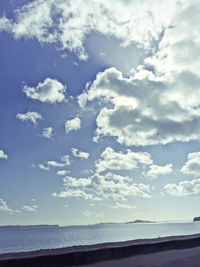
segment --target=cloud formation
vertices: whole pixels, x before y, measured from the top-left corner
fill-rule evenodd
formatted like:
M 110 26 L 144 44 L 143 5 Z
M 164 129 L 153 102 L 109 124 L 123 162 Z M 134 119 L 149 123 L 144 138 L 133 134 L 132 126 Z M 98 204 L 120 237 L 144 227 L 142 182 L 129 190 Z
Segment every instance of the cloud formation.
M 97 99 L 104 102 L 105 107 L 102 108 L 96 120 L 97 127 L 94 139 L 97 142 L 102 136 L 114 136 L 119 143 L 127 145 L 144 146 L 158 144 L 166 144 L 175 141 L 187 141 L 199 139 L 200 135 L 200 125 L 196 123 L 200 116 L 200 111 L 198 107 L 194 108 L 195 102 L 188 105 L 181 101 L 181 97 L 176 97 L 177 94 L 182 94 L 182 98 L 186 97 L 181 87 L 174 89 L 175 84 L 161 77 L 156 77 L 153 72 L 145 69 L 142 67 L 136 71 L 134 75 L 127 78 L 123 77 L 121 72 L 114 68 L 110 68 L 101 73 L 98 73 L 94 81 L 78 98 L 80 106 L 84 107 L 87 102 Z
M 59 48 L 68 50 L 76 53 L 80 59 L 86 60 L 87 56 L 84 45 L 86 37 L 91 33 L 95 32 L 112 37 L 118 38 L 121 42 L 121 46 L 127 46 L 131 43 L 136 43 L 148 51 L 152 49 L 152 41 L 159 39 L 160 34 L 163 30 L 171 25 L 174 15 L 181 9 L 175 1 L 161 2 L 158 0 L 142 1 L 106 0 L 97 1 L 93 0 L 80 0 L 76 1 L 70 0 L 57 0 L 56 3 L 51 0 L 36 0 L 25 4 L 20 8 L 14 11 L 14 19 L 12 20 L 4 16 L 0 18 L 0 30 L 4 30 L 14 35 L 15 39 L 28 38 L 34 38 L 43 43 L 51 43 L 56 44 Z
M 132 151 L 128 149 L 125 153 L 121 152 L 122 151 L 118 152 L 114 151 L 114 149 L 110 147 L 107 147 L 101 154 L 99 159 L 96 161 L 95 165 L 97 169 L 98 172 L 102 172 L 106 170 L 131 170 L 135 168 L 138 168 L 138 165 L 142 164 L 143 165 L 150 165 L 152 162 L 151 156 L 149 153 L 145 152 L 132 152 Z
M 58 172 L 57 170 L 57 175 L 59 175 L 63 176 L 68 174 L 69 173 L 71 172 L 67 170 L 59 170 Z
M 88 159 L 89 155 L 89 153 L 81 151 L 80 151 L 76 148 L 72 148 L 71 150 L 73 155 L 76 157 L 84 159 Z
M 144 198 L 152 197 L 150 196 L 151 190 L 150 186 L 140 183 L 138 184 L 134 183 L 130 177 L 117 175 L 116 174 L 108 173 L 105 175 L 101 175 L 97 173 L 87 178 L 78 178 L 67 176 L 63 179 L 64 184 L 62 189 L 61 189 L 60 193 L 53 193 L 53 197 L 67 198 L 71 197 L 76 198 L 82 198 L 87 200 L 91 199 L 92 200 L 108 199 L 108 198 L 116 200 L 126 200 L 128 196 L 136 196 Z
M 0 212 L 7 212 L 11 214 L 15 211 L 9 207 L 6 201 L 0 198 Z
M 2 150 L 0 150 L 0 159 L 8 159 L 8 155 Z
M 65 96 L 66 88 L 62 83 L 57 80 L 49 78 L 45 78 L 44 82 L 37 83 L 39 84 L 35 87 L 30 87 L 26 85 L 24 85 L 23 90 L 27 97 L 33 99 L 38 100 L 45 103 L 49 103 L 51 104 L 57 102 L 61 102 L 66 101 Z
M 66 133 L 68 133 L 73 130 L 76 131 L 80 129 L 81 127 L 81 122 L 80 118 L 77 117 L 71 120 L 67 120 L 65 123 L 65 129 Z
M 183 172 L 181 173 L 188 174 L 192 174 L 196 176 L 199 176 L 200 174 L 200 152 L 192 152 L 194 153 L 189 153 L 188 155 L 188 159 L 186 163 L 184 165 L 181 170 Z
M 164 166 L 152 165 L 151 164 L 149 171 L 148 169 L 147 175 L 152 177 L 154 178 L 158 176 L 163 175 L 171 174 L 173 172 L 173 168 L 172 164 L 168 164 Z
M 43 163 L 38 164 L 38 167 L 43 170 L 49 171 L 51 167 L 54 168 L 62 168 L 66 166 L 69 166 L 71 164 L 70 161 L 69 155 L 65 155 L 61 157 L 60 160 L 62 162 L 59 162 L 51 160 L 50 161 L 46 161 Z M 61 174 L 60 172 L 59 175 Z
M 51 139 L 53 135 L 53 128 L 52 127 L 48 127 L 43 129 L 42 136 L 48 139 Z
M 38 121 L 38 120 L 42 120 L 42 118 L 41 114 L 40 114 L 37 112 L 29 112 L 25 113 L 18 113 L 16 116 L 16 118 L 22 121 L 23 122 L 31 122 L 35 125 L 37 125 Z
M 200 195 L 200 178 L 197 179 L 189 181 L 183 181 L 178 184 L 172 183 L 174 184 L 169 184 L 165 185 L 163 191 L 167 194 L 174 196 L 180 197 L 187 196 L 193 196 Z

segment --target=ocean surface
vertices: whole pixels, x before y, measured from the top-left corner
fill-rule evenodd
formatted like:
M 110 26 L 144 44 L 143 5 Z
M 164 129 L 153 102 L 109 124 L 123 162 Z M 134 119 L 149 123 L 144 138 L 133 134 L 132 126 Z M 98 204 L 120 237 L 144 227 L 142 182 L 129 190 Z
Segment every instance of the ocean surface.
M 183 222 L 177 223 L 140 223 L 136 224 L 132 223 L 128 224 L 124 223 L 118 224 L 110 223 L 112 224 L 101 224 L 85 226 L 50 227 L 41 227 L 33 228 L 29 227 L 13 228 L 0 228 L 0 253 L 15 252 L 30 251 L 42 249 L 68 247 L 76 245 L 85 245 L 102 243 L 107 242 L 112 242 L 132 240 L 138 239 L 153 238 L 170 236 L 196 234 L 200 232 L 200 222 Z

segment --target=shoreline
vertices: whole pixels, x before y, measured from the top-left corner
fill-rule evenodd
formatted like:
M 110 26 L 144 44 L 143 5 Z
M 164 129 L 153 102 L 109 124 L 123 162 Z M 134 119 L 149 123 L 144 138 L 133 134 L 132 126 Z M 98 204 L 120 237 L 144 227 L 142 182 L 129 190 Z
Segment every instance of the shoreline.
M 99 263 L 103 261 L 109 262 L 115 260 L 121 260 L 130 257 L 134 258 L 139 256 L 140 258 L 147 257 L 152 254 L 159 254 L 160 252 L 173 251 L 181 251 L 193 248 L 198 247 L 200 248 L 200 234 L 196 234 L 194 235 L 189 235 L 165 237 L 152 239 L 143 239 L 121 242 L 115 242 L 92 245 L 76 246 L 64 248 L 50 249 L 43 249 L 35 251 L 25 252 L 10 253 L 0 254 L 0 267 L 8 266 L 12 267 L 23 266 L 23 267 L 28 266 L 30 267 L 35 266 L 46 267 L 55 266 L 61 267 L 68 266 L 85 265 Z

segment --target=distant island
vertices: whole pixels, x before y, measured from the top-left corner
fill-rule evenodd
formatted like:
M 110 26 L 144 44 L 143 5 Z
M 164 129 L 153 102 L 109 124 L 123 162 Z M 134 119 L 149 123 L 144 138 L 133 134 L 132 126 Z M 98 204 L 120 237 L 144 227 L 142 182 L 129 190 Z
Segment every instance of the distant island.
M 134 223 L 158 223 L 156 221 L 152 221 L 140 220 L 136 220 L 131 222 L 126 222 L 127 224 Z
M 25 228 L 56 228 L 61 226 L 57 225 L 50 225 L 43 224 L 39 225 L 8 225 L 0 226 L 0 229 L 9 229 L 7 228 L 11 229 L 14 228 L 12 229 Z
M 193 221 L 200 221 L 200 217 L 194 217 Z

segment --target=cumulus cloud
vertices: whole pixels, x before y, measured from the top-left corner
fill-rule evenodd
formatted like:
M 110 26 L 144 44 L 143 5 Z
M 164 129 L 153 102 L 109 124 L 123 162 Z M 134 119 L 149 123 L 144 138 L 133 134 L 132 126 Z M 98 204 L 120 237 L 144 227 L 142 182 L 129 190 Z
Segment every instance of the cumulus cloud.
M 104 214 L 101 212 L 94 212 L 90 211 L 86 210 L 88 211 L 84 211 L 82 214 L 87 217 L 93 217 L 100 218 L 104 217 Z
M 197 176 L 200 175 L 200 152 L 192 152 L 194 153 L 189 153 L 188 155 L 188 159 L 186 163 L 184 165 L 181 170 L 183 172 L 181 173 L 188 174 L 192 174 Z
M 136 43 L 148 51 L 152 49 L 152 40 L 158 40 L 161 32 L 171 24 L 172 19 L 180 8 L 175 1 L 161 2 L 159 0 L 143 1 L 104 0 L 98 1 L 93 0 L 77 1 L 56 0 L 56 4 L 53 0 L 36 0 L 25 4 L 20 8 L 14 11 L 14 16 L 13 20 L 9 19 L 5 16 L 0 18 L 0 30 L 4 30 L 13 34 L 16 39 L 25 38 L 35 38 L 42 43 L 56 43 L 60 49 L 67 49 L 76 53 L 83 60 L 87 58 L 84 45 L 87 35 L 93 32 L 97 32 L 104 35 L 118 38 L 121 42 L 121 46 L 127 46 L 131 43 Z
M 148 165 L 152 163 L 151 155 L 149 153 L 145 152 L 132 152 L 131 150 L 127 150 L 125 153 L 113 151 L 115 150 L 110 147 L 107 147 L 101 154 L 99 159 L 97 160 L 95 164 L 98 172 L 101 172 L 107 170 L 131 170 L 138 167 L 139 164 L 146 165 Z
M 129 196 L 136 196 L 140 197 L 149 198 L 151 189 L 149 185 L 147 185 L 140 183 L 138 184 L 134 183 L 130 177 L 124 176 L 108 173 L 103 176 L 97 173 L 86 178 L 78 178 L 67 176 L 63 179 L 63 187 L 59 193 L 53 193 L 54 197 L 66 198 L 70 197 L 97 200 L 102 199 L 106 199 L 108 198 L 118 200 L 125 200 Z
M 183 181 L 178 184 L 172 183 L 174 184 L 169 184 L 165 185 L 163 191 L 167 194 L 174 196 L 182 197 L 183 196 L 191 196 L 200 195 L 200 178 L 197 179 L 189 181 Z
M 0 159 L 8 159 L 8 155 L 2 150 L 0 150 Z
M 37 83 L 39 84 L 35 87 L 30 87 L 24 84 L 23 91 L 26 95 L 29 98 L 38 100 L 42 102 L 50 103 L 61 102 L 66 101 L 65 96 L 66 88 L 62 83 L 57 80 L 49 78 L 45 78 L 44 82 Z
M 152 177 L 156 177 L 160 175 L 164 175 L 171 174 L 173 172 L 173 168 L 172 164 L 168 164 L 164 166 L 152 165 L 151 164 L 149 171 L 148 170 L 147 175 Z
M 48 139 L 51 139 L 53 135 L 53 128 L 52 127 L 48 127 L 43 129 L 42 136 Z
M 31 205 L 33 206 L 29 205 L 24 205 L 22 208 L 22 210 L 30 212 L 34 212 L 37 211 L 38 207 L 37 205 Z
M 65 129 L 66 133 L 68 133 L 73 130 L 76 131 L 80 129 L 81 127 L 81 122 L 80 118 L 77 117 L 71 120 L 67 120 L 65 123 Z
M 29 112 L 22 114 L 23 113 L 18 113 L 16 116 L 16 118 L 22 121 L 23 122 L 31 122 L 35 125 L 37 125 L 38 121 L 38 120 L 42 120 L 42 118 L 41 114 L 40 114 L 37 112 Z
M 84 159 L 88 159 L 89 155 L 89 153 L 81 151 L 80 151 L 76 148 L 72 148 L 71 150 L 73 155 L 76 157 Z
M 144 146 L 158 144 L 166 144 L 173 141 L 186 141 L 199 139 L 200 135 L 200 126 L 195 122 L 199 119 L 200 113 L 199 107 L 194 108 L 194 105 L 186 106 L 182 103 L 180 98 L 176 98 L 177 93 L 185 97 L 182 88 L 177 88 L 177 92 L 173 90 L 175 84 L 166 80 L 162 77 L 156 77 L 152 71 L 145 70 L 141 68 L 132 76 L 124 78 L 120 71 L 114 68 L 110 68 L 98 74 L 94 81 L 78 98 L 79 104 L 83 107 L 89 101 L 96 99 L 104 102 L 105 107 L 102 108 L 96 120 L 97 125 L 96 134 L 94 141 L 98 141 L 100 137 L 107 136 L 111 136 L 116 138 L 118 142 L 127 145 Z

